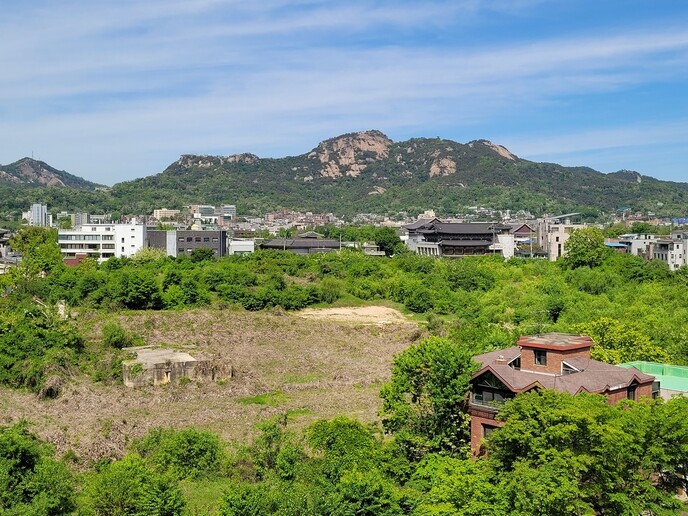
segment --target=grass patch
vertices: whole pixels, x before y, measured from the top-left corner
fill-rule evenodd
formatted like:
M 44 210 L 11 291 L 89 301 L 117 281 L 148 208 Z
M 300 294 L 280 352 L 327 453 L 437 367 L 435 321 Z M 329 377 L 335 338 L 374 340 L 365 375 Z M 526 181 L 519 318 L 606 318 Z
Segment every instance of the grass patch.
M 279 405 L 288 401 L 290 399 L 282 392 L 276 391 L 256 395 L 254 396 L 239 398 L 237 401 L 242 404 L 254 404 L 274 407 Z
M 218 506 L 222 496 L 233 484 L 231 478 L 220 478 L 216 479 L 207 479 L 199 481 L 193 481 L 188 479 L 180 481 L 180 487 L 188 503 L 188 514 L 195 515 L 205 515 L 216 514 Z
M 286 414 L 288 421 L 292 422 L 297 419 L 301 416 L 314 414 L 313 410 L 306 408 L 300 408 L 302 409 L 297 409 L 287 410 Z

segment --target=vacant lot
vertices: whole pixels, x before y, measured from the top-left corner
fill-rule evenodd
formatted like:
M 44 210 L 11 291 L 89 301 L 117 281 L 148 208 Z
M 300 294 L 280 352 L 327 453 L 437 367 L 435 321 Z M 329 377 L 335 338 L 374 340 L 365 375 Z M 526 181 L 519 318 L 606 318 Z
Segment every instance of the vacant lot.
M 140 333 L 148 344 L 157 344 L 215 356 L 231 361 L 236 375 L 232 380 L 216 383 L 192 383 L 130 389 L 120 385 L 102 385 L 77 374 L 57 400 L 42 400 L 29 393 L 0 388 L 0 425 L 24 418 L 32 422 L 34 431 L 55 445 L 60 453 L 72 449 L 82 459 L 120 455 L 128 442 L 156 426 L 196 426 L 214 431 L 226 438 L 241 441 L 249 440 L 258 422 L 273 415 L 286 412 L 296 428 L 316 420 L 345 414 L 363 421 L 375 421 L 380 405 L 378 394 L 381 386 L 389 377 L 392 358 L 420 336 L 418 326 L 393 309 L 381 307 L 365 307 L 352 309 L 312 310 L 303 313 L 265 312 L 254 313 L 230 310 L 200 310 L 177 312 L 133 312 L 116 316 L 125 328 Z M 87 337 L 94 342 L 100 339 L 100 318 Z

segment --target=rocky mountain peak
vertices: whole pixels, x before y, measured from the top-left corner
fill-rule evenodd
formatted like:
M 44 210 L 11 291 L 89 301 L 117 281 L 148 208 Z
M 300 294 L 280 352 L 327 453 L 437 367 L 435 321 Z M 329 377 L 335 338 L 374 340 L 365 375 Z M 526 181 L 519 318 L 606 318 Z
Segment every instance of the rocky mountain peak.
M 502 157 L 514 161 L 519 157 L 512 153 L 505 147 L 501 145 L 497 144 L 485 139 L 480 139 L 469 142 L 469 147 L 474 147 L 477 145 L 481 145 L 487 147 Z
M 260 158 L 254 154 L 248 153 L 242 153 L 226 156 L 198 155 L 194 154 L 185 154 L 181 156 L 176 163 L 183 168 L 189 168 L 194 167 L 212 169 L 227 163 L 240 163 L 253 164 L 259 162 Z
M 348 133 L 322 142 L 306 157 L 320 162 L 320 177 L 336 178 L 343 176 L 357 177 L 366 167 L 371 162 L 387 158 L 393 141 L 380 131 L 372 130 L 362 132 Z
M 0 181 L 18 185 L 47 186 L 58 186 L 60 187 L 73 186 L 71 179 L 78 179 L 61 171 L 56 170 L 45 163 L 31 158 L 25 157 L 9 165 L 4 166 L 0 166 Z

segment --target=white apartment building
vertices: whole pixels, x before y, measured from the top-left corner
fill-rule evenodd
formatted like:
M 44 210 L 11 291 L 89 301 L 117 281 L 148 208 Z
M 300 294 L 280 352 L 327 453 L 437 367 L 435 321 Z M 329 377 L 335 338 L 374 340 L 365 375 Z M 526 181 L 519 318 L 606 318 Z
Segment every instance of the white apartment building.
M 688 232 L 676 231 L 671 233 L 671 237 L 659 237 L 656 241 L 653 251 L 652 258 L 663 261 L 668 264 L 669 268 L 674 271 L 685 265 L 688 265 Z
M 537 232 L 538 238 L 538 242 L 543 251 L 547 252 L 550 261 L 554 261 L 565 254 L 564 245 L 573 231 L 589 227 L 585 224 L 577 223 L 572 223 L 572 218 L 579 215 L 578 213 L 572 213 L 550 218 L 542 219 L 538 222 Z
M 85 224 L 74 229 L 58 231 L 58 242 L 63 258 L 75 258 L 82 254 L 102 262 L 112 257 L 120 258 L 133 256 L 136 252 L 145 247 L 147 239 L 146 226 L 142 224 L 138 224 L 134 222 L 130 224 Z
M 52 216 L 49 212 L 46 204 L 34 203 L 28 212 L 23 212 L 23 218 L 25 218 L 31 226 L 47 227 L 52 226 Z
M 658 236 L 654 234 L 639 234 L 631 233 L 622 235 L 619 238 L 619 243 L 624 244 L 627 250 L 627 253 L 635 256 L 639 256 L 647 260 L 653 259 L 655 246 L 658 240 Z

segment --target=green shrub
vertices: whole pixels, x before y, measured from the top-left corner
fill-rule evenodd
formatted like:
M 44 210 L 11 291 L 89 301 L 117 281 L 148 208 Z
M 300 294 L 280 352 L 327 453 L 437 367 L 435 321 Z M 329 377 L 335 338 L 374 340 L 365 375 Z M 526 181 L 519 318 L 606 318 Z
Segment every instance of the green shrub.
M 153 464 L 158 471 L 167 473 L 176 478 L 195 478 L 217 473 L 225 456 L 223 443 L 218 436 L 210 432 L 189 428 L 178 431 L 158 428 L 150 430 L 148 434 L 134 446 L 139 453 Z
M 103 327 L 101 331 L 102 335 L 103 343 L 109 347 L 120 349 L 137 345 L 142 344 L 141 338 L 134 334 L 125 330 L 118 321 L 108 321 Z
M 121 460 L 102 466 L 98 474 L 90 479 L 84 489 L 85 499 L 84 503 L 95 515 L 132 515 L 175 516 L 185 514 L 186 502 L 177 484 L 171 479 L 152 470 L 139 455 L 129 454 Z
M 37 514 L 54 515 L 70 513 L 75 507 L 75 497 L 73 476 L 64 463 L 54 460 L 51 449 L 39 441 L 37 437 L 28 431 L 26 423 L 20 423 L 11 427 L 0 427 L 0 514 Z

